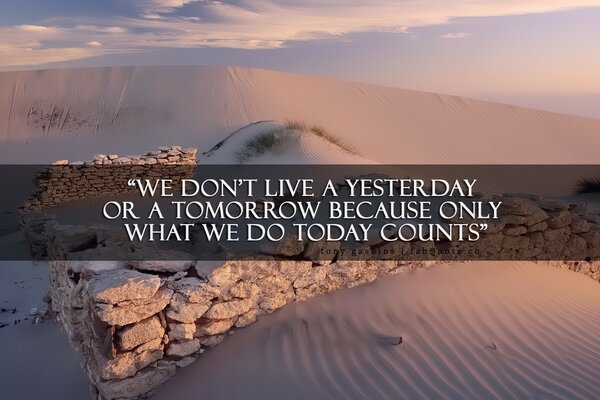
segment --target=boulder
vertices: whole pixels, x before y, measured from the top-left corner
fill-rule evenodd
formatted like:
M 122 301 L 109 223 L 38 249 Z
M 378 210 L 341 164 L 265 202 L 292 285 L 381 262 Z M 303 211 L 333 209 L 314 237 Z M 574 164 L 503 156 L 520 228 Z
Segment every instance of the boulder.
M 169 330 L 168 334 L 169 340 L 174 341 L 180 341 L 189 340 L 193 339 L 196 331 L 196 325 L 193 323 L 170 323 L 169 326 Z

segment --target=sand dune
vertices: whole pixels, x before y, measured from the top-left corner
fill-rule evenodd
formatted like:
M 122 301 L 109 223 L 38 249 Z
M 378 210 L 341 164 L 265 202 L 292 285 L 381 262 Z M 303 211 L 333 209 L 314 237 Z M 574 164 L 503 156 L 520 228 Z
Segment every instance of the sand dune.
M 137 154 L 164 144 L 198 147 L 201 163 L 295 163 L 306 164 L 382 163 L 415 164 L 522 163 L 599 163 L 600 121 L 462 98 L 256 69 L 216 67 L 114 67 L 0 73 L 0 90 L 8 95 L 0 98 L 0 163 L 44 163 L 59 159 L 82 160 L 96 153 Z M 462 399 L 501 398 L 588 399 L 598 397 L 600 346 L 595 333 L 600 330 L 600 293 L 597 283 L 585 276 L 550 267 L 523 263 L 474 263 L 450 265 L 386 278 L 366 286 L 345 290 L 287 307 L 242 330 L 180 372 L 156 394 L 155 399 L 184 399 L 277 398 Z M 242 160 L 238 154 L 250 140 L 266 130 L 279 129 L 288 118 L 319 125 L 353 147 L 355 153 L 313 134 L 294 134 L 281 146 Z M 539 185 L 571 185 L 550 176 Z M 15 234 L 0 244 L 14 246 Z M 390 343 L 402 336 L 402 345 Z
M 387 277 L 369 285 L 337 292 L 302 303 L 293 304 L 230 337 L 218 347 L 205 353 L 196 363 L 186 368 L 159 390 L 154 399 L 196 399 L 200 396 L 213 399 L 245 398 L 416 399 L 487 399 L 498 398 L 589 399 L 597 397 L 600 373 L 597 367 L 600 347 L 595 334 L 600 328 L 600 293 L 597 283 L 587 277 L 565 270 L 528 263 L 473 263 L 441 266 L 429 270 Z M 403 344 L 394 346 L 392 337 L 403 337 Z
M 180 66 L 175 67 L 117 67 L 8 72 L 0 73 L 0 90 L 7 95 L 0 99 L 0 158 L 3 163 L 48 162 L 60 158 L 75 160 L 100 152 L 126 154 L 140 152 L 140 142 L 148 149 L 171 144 L 196 147 L 205 152 L 233 131 L 256 121 L 298 119 L 320 125 L 351 142 L 365 158 L 384 163 L 597 163 L 600 150 L 600 121 L 463 98 L 256 69 L 219 67 Z

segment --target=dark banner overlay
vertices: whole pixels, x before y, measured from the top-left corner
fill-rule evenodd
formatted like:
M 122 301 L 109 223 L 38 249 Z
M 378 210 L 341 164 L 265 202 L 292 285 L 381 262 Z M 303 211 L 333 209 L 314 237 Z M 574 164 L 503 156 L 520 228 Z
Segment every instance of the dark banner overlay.
M 73 165 L 32 166 L 0 165 L 0 178 L 3 192 L 0 202 L 0 252 L 1 260 L 23 260 L 37 258 L 56 260 L 157 260 L 188 259 L 209 261 L 275 258 L 320 261 L 366 260 L 597 260 L 600 256 L 600 166 L 596 165 L 310 165 L 235 165 L 149 165 L 103 166 Z M 23 237 L 31 253 L 9 242 Z

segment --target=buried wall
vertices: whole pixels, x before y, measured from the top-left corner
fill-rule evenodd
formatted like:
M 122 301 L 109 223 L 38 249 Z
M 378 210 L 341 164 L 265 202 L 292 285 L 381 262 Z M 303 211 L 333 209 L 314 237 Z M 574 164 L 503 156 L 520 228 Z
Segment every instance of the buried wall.
M 172 261 L 152 261 L 152 249 L 135 249 L 148 252 L 142 261 L 77 261 L 88 258 L 85 253 L 107 254 L 106 259 L 115 259 L 115 251 L 131 251 L 131 244 L 123 237 L 97 227 L 60 226 L 50 215 L 26 211 L 23 215 L 24 228 L 31 243 L 50 256 L 50 283 L 52 308 L 75 348 L 83 355 L 85 368 L 97 399 L 133 399 L 146 396 L 180 369 L 192 362 L 207 348 L 217 345 L 233 330 L 251 324 L 262 314 L 269 313 L 293 301 L 300 301 L 337 289 L 371 282 L 379 276 L 431 266 L 437 261 L 405 261 L 403 255 L 417 251 L 448 251 L 454 247 L 454 243 L 367 243 L 353 249 L 357 255 L 352 261 L 330 258 L 323 261 L 320 250 L 324 247 L 334 250 L 342 249 L 341 243 L 301 243 L 290 237 L 280 243 L 263 246 L 261 259 L 213 262 L 198 261 L 191 255 L 174 252 L 166 256 L 163 251 L 158 259 L 172 258 Z M 600 216 L 581 205 L 546 201 L 537 197 L 516 195 L 502 197 L 501 220 L 490 227 L 478 242 L 469 244 L 469 248 L 481 253 L 480 258 L 501 260 L 549 258 L 554 265 L 580 272 L 600 281 L 600 225 Z M 75 193 L 69 170 L 63 175 L 44 175 L 45 182 L 54 179 L 52 186 L 42 186 L 27 211 L 65 202 L 75 195 L 79 198 L 95 196 L 98 188 Z M 164 163 L 195 163 L 195 151 L 186 153 L 175 147 L 158 150 Z M 119 157 L 102 156 L 87 164 L 88 168 L 115 162 Z M 377 252 L 379 261 L 370 261 L 372 251 Z M 131 156 L 126 162 L 143 162 Z M 57 187 L 61 190 L 51 192 L 45 187 Z M 152 152 L 143 157 L 156 157 Z
M 146 396 L 172 376 L 176 370 L 193 362 L 205 349 L 219 344 L 231 331 L 254 322 L 262 314 L 269 313 L 293 301 L 300 301 L 337 289 L 371 282 L 379 276 L 429 267 L 437 261 L 365 260 L 320 260 L 315 256 L 321 244 L 286 241 L 262 249 L 269 255 L 260 260 L 218 261 L 187 261 L 193 256 L 173 253 L 173 258 L 180 261 L 141 261 L 119 262 L 95 261 L 72 261 L 87 251 L 98 251 L 99 245 L 118 240 L 97 230 L 80 231 L 56 224 L 49 224 L 49 250 L 67 261 L 51 261 L 50 266 L 52 307 L 68 334 L 74 347 L 83 355 L 86 369 L 98 399 L 133 399 Z M 600 262 L 596 261 L 600 251 L 600 233 L 597 217 L 578 206 L 510 196 L 505 198 L 503 220 L 472 247 L 496 259 L 516 259 L 543 254 L 551 255 L 553 265 L 582 273 L 600 281 Z M 423 244 L 398 242 L 384 246 L 365 244 L 356 250 L 366 255 L 371 251 L 391 250 L 402 251 L 407 247 L 420 248 Z M 96 243 L 94 248 L 85 249 L 85 243 Z M 331 248 L 340 249 L 339 243 L 330 244 Z M 425 244 L 435 249 L 435 242 Z

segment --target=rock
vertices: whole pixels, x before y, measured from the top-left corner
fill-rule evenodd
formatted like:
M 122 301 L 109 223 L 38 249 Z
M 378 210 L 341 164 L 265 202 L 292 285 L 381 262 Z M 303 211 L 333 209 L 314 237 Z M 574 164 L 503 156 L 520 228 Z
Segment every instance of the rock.
M 168 336 L 171 341 L 180 341 L 189 340 L 193 339 L 196 331 L 196 326 L 193 322 L 188 324 L 182 323 L 180 324 L 176 323 L 169 324 L 169 329 Z
M 146 300 L 152 298 L 157 292 L 160 286 L 161 282 L 159 277 L 153 275 L 145 274 L 133 270 L 120 269 L 106 271 L 89 281 L 87 289 L 92 301 L 109 304 L 117 304 L 125 301 L 140 300 Z
M 80 251 L 97 246 L 97 237 L 94 229 L 84 226 L 76 226 L 65 225 L 56 228 L 57 234 L 56 232 L 57 237 L 56 242 L 60 244 L 63 250 L 68 253 Z
M 205 261 L 196 263 L 196 269 L 199 276 L 207 279 L 213 285 L 222 287 L 231 285 L 239 279 L 242 273 L 239 262 L 233 261 L 221 261 L 207 262 Z
M 571 227 L 572 234 L 573 233 L 577 233 L 575 234 L 588 232 L 591 230 L 592 224 L 586 220 L 582 218 L 577 216 L 578 217 L 572 218 Z
M 326 276 L 326 271 L 325 267 L 321 266 L 317 266 L 312 268 L 305 274 L 297 279 L 293 284 L 293 288 L 303 288 L 317 284 L 318 284 L 324 281 Z
M 540 232 L 545 230 L 548 229 L 548 226 L 546 222 L 544 221 L 538 223 L 527 227 L 527 232 Z
M 154 339 L 161 338 L 164 334 L 165 330 L 161 323 L 160 319 L 156 316 L 153 316 L 134 324 L 123 327 L 120 331 L 117 332 L 117 343 L 120 350 L 125 351 L 130 350 L 140 345 L 148 342 Z
M 280 262 L 279 267 L 279 272 L 282 277 L 286 280 L 290 282 L 294 281 L 309 271 L 312 267 L 312 261 L 289 261 L 285 260 Z
M 259 295 L 261 291 L 259 287 L 255 284 L 241 281 L 234 285 L 230 288 L 228 293 L 230 297 L 244 299 L 256 299 Z
M 548 227 L 553 229 L 562 228 L 567 226 L 571 224 L 571 215 L 569 211 L 562 210 L 557 212 L 551 212 L 550 217 L 547 221 Z
M 196 353 L 200 349 L 201 345 L 199 339 L 191 339 L 193 340 L 188 340 L 180 342 L 174 342 L 170 343 L 167 349 L 166 354 L 169 356 L 182 358 L 191 354 Z
M 176 294 L 171 302 L 167 311 L 167 317 L 174 320 L 185 323 L 192 323 L 204 315 L 204 314 L 209 308 L 209 303 L 187 303 L 185 299 L 182 295 Z
M 500 215 L 513 214 L 515 215 L 526 216 L 534 214 L 538 208 L 531 200 L 520 197 L 506 196 L 502 198 L 502 203 L 500 207 Z
M 235 299 L 229 301 L 215 304 L 208 310 L 204 316 L 205 318 L 214 319 L 227 319 L 235 317 L 248 311 L 254 303 L 248 299 Z
M 127 262 L 130 266 L 138 270 L 174 273 L 188 270 L 190 268 L 195 266 L 195 261 L 188 260 L 192 257 L 186 253 L 171 250 L 167 251 L 160 251 L 161 260 L 151 260 L 151 256 L 143 260 L 134 260 Z
M 122 379 L 133 376 L 136 372 L 150 364 L 162 358 L 163 354 L 163 350 L 152 350 L 140 353 L 128 352 L 120 354 L 116 358 L 107 360 L 101 360 L 98 365 L 100 377 L 105 380 L 109 380 Z
M 200 341 L 203 346 L 210 347 L 214 347 L 221 343 L 224 339 L 227 336 L 224 334 L 219 334 L 221 335 L 216 335 L 204 337 L 200 339 Z
M 69 161 L 65 159 L 61 160 L 58 160 L 52 163 L 52 165 L 60 166 L 69 165 Z
M 221 334 L 226 332 L 233 326 L 236 321 L 236 317 L 231 319 L 217 320 L 208 320 L 207 322 L 199 323 L 197 326 L 197 330 L 195 336 L 208 336 Z
M 97 304 L 95 311 L 99 318 L 103 321 L 112 326 L 123 326 L 138 322 L 151 316 L 156 314 L 164 309 L 170 303 L 173 291 L 166 288 L 160 288 L 152 298 L 145 300 L 135 300 L 123 302 L 117 305 Z
M 295 256 L 303 253 L 305 247 L 303 242 L 298 240 L 298 236 L 291 234 L 287 234 L 281 241 L 275 242 L 268 242 L 263 244 L 260 248 L 261 252 L 271 255 L 284 256 Z
M 526 224 L 528 219 L 526 216 L 516 215 L 502 215 L 500 219 L 502 223 L 512 225 L 522 225 Z
M 533 214 L 529 215 L 525 224 L 529 227 L 530 226 L 538 224 L 544 221 L 549 218 L 549 216 L 545 211 L 540 208 L 536 208 Z
M 196 303 L 207 303 L 213 299 L 220 296 L 222 289 L 211 285 L 195 277 L 186 277 L 172 283 L 171 286 L 176 292 L 184 296 L 187 302 Z
M 522 225 L 506 225 L 503 230 L 503 234 L 509 236 L 518 236 L 527 233 L 527 227 L 526 227 Z
M 179 368 L 184 368 L 192 364 L 197 358 L 196 356 L 186 356 L 188 357 L 184 357 L 174 363 Z
M 156 388 L 164 383 L 175 374 L 176 369 L 175 365 L 169 364 L 161 364 L 159 361 L 159 366 L 155 368 L 144 370 L 131 377 L 125 379 L 114 381 L 100 381 L 96 382 L 97 387 L 103 398 L 110 399 L 135 399 Z
M 245 327 L 256 321 L 258 314 L 258 310 L 253 308 L 254 309 L 251 309 L 245 313 L 240 315 L 235 324 L 236 327 L 240 328 Z

